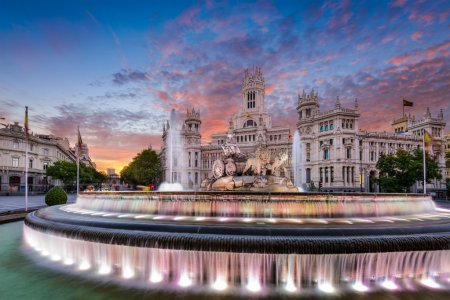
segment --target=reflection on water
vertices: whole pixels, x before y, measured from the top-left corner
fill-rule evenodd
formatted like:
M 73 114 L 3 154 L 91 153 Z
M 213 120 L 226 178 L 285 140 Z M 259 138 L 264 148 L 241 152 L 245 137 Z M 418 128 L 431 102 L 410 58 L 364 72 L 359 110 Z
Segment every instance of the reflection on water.
M 99 282 L 94 282 L 64 273 L 60 273 L 34 264 L 20 250 L 22 242 L 22 222 L 0 225 L 0 299 L 125 299 L 187 299 L 212 299 L 211 295 L 178 294 L 166 292 L 156 292 L 148 290 L 134 290 Z M 411 292 L 373 293 L 365 295 L 354 294 L 348 295 L 327 296 L 326 299 L 450 299 L 450 292 L 421 290 L 416 292 Z M 244 299 L 235 297 L 217 295 L 215 299 Z M 323 299 L 323 294 L 311 298 Z M 290 299 L 287 295 L 284 299 Z M 277 299 L 272 297 L 270 299 Z

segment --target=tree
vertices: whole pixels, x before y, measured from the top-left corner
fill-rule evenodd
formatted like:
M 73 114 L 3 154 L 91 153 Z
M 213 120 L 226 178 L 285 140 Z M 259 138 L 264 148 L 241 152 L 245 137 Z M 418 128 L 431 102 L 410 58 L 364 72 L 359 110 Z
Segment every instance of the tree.
M 158 155 L 152 148 L 141 151 L 136 157 L 134 157 L 131 163 L 123 168 L 120 173 L 121 179 L 125 182 L 134 185 L 143 185 L 156 184 L 160 182 L 162 176 L 160 159 Z
M 62 161 L 58 161 L 53 164 L 54 165 L 48 166 L 48 167 L 46 171 L 46 175 L 51 177 L 54 179 L 58 179 L 63 181 L 64 185 L 67 185 L 72 184 L 76 181 L 76 177 L 77 171 L 76 164 L 72 162 Z
M 376 166 L 379 171 L 380 175 L 377 180 L 381 188 L 385 192 L 408 192 L 410 187 L 417 181 L 423 181 L 423 154 L 422 150 L 418 149 L 411 153 L 400 148 L 395 155 L 382 155 L 378 161 Z M 441 179 L 442 177 L 439 166 L 437 161 L 426 153 L 426 171 L 427 183 L 430 183 L 432 179 Z
M 47 168 L 46 175 L 51 177 L 54 179 L 60 179 L 65 186 L 73 185 L 76 181 L 77 171 L 77 166 L 75 162 L 57 161 L 52 165 Z M 102 173 L 91 167 L 89 167 L 81 163 L 80 166 L 80 184 L 84 185 L 91 184 L 100 184 L 106 181 L 107 176 L 104 172 Z

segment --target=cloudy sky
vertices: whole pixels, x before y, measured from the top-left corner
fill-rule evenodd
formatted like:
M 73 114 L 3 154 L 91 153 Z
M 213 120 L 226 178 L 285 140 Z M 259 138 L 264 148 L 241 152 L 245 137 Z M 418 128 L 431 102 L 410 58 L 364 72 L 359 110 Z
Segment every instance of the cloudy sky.
M 92 157 L 101 169 L 114 166 L 118 171 L 139 151 L 149 146 L 160 148 L 162 124 L 173 107 L 184 112 L 188 106 L 200 108 L 202 116 L 202 132 L 205 143 L 212 132 L 226 129 L 228 117 L 238 109 L 243 70 L 256 65 L 262 68 L 266 82 L 266 104 L 273 114 L 275 124 L 295 126 L 297 94 L 304 89 L 318 89 L 322 109 L 331 108 L 339 95 L 343 105 L 352 105 L 356 97 L 360 104 L 362 128 L 368 130 L 390 130 L 390 121 L 402 115 L 401 98 L 415 102 L 410 112 L 422 117 L 428 105 L 434 115 L 443 109 L 446 121 L 450 124 L 450 2 L 444 0 L 422 1 L 405 0 L 387 1 L 264 1 L 253 2 L 233 1 L 37 1 L 1 0 L 0 5 L 0 116 L 22 123 L 25 104 L 30 107 L 30 127 L 32 131 L 69 137 L 73 145 L 76 139 L 76 125 L 80 126 L 84 140 L 88 143 Z

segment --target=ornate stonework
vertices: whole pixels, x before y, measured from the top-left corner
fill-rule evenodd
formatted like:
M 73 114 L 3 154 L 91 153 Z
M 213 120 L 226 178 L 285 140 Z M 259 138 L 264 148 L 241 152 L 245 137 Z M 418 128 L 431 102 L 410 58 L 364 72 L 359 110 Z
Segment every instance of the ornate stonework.
M 400 120 L 394 121 L 395 133 L 361 131 L 359 126 L 360 106 L 356 99 L 337 99 L 332 109 L 325 111 L 320 110 L 318 91 L 313 90 L 309 93 L 303 91 L 297 98 L 298 121 L 295 127 L 299 130 L 301 141 L 301 154 L 303 167 L 299 171 L 301 184 L 307 188 L 322 185 L 322 190 L 351 192 L 362 191 L 377 191 L 377 186 L 371 183 L 370 177 L 377 176 L 376 163 L 381 154 L 394 153 L 399 148 L 410 150 L 421 146 L 423 129 L 428 130 L 434 137 L 433 153 L 438 159 L 441 165 L 444 179 L 446 175 L 444 152 L 444 130 L 445 122 L 441 111 L 434 118 L 430 110 L 426 111 L 423 118 L 417 119 L 413 116 L 405 116 Z M 230 117 L 228 131 L 212 134 L 210 142 L 201 145 L 200 127 L 201 123 L 199 110 L 189 109 L 182 129 L 185 140 L 186 157 L 190 162 L 187 172 L 189 179 L 182 179 L 183 186 L 194 189 L 206 186 L 211 188 L 213 183 L 209 178 L 219 178 L 221 182 L 229 188 L 231 177 L 235 188 L 251 185 L 244 175 L 240 177 L 232 174 L 272 174 L 288 180 L 283 181 L 269 177 L 267 187 L 274 183 L 289 186 L 292 172 L 292 140 L 290 127 L 273 126 L 271 117 L 265 106 L 265 81 L 260 67 L 244 71 L 239 111 Z M 436 181 L 428 185 L 428 191 L 441 191 L 445 189 L 445 181 Z M 270 150 L 270 159 L 257 153 L 259 147 Z M 214 176 L 213 165 L 216 160 L 222 161 L 222 173 L 217 169 Z M 163 138 L 165 138 L 168 124 L 164 127 Z M 164 160 L 164 146 L 161 156 Z M 229 156 L 232 160 L 223 160 Z M 415 191 L 421 189 L 420 184 Z M 349 108 L 345 103 L 351 103 Z

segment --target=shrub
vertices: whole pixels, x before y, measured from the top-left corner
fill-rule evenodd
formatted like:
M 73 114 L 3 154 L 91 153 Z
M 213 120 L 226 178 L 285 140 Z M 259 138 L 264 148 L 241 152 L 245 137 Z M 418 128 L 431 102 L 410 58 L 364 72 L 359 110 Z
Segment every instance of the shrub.
M 45 201 L 48 206 L 63 204 L 67 203 L 67 196 L 66 192 L 62 188 L 58 186 L 54 186 L 54 187 L 50 189 L 47 193 L 45 197 Z

